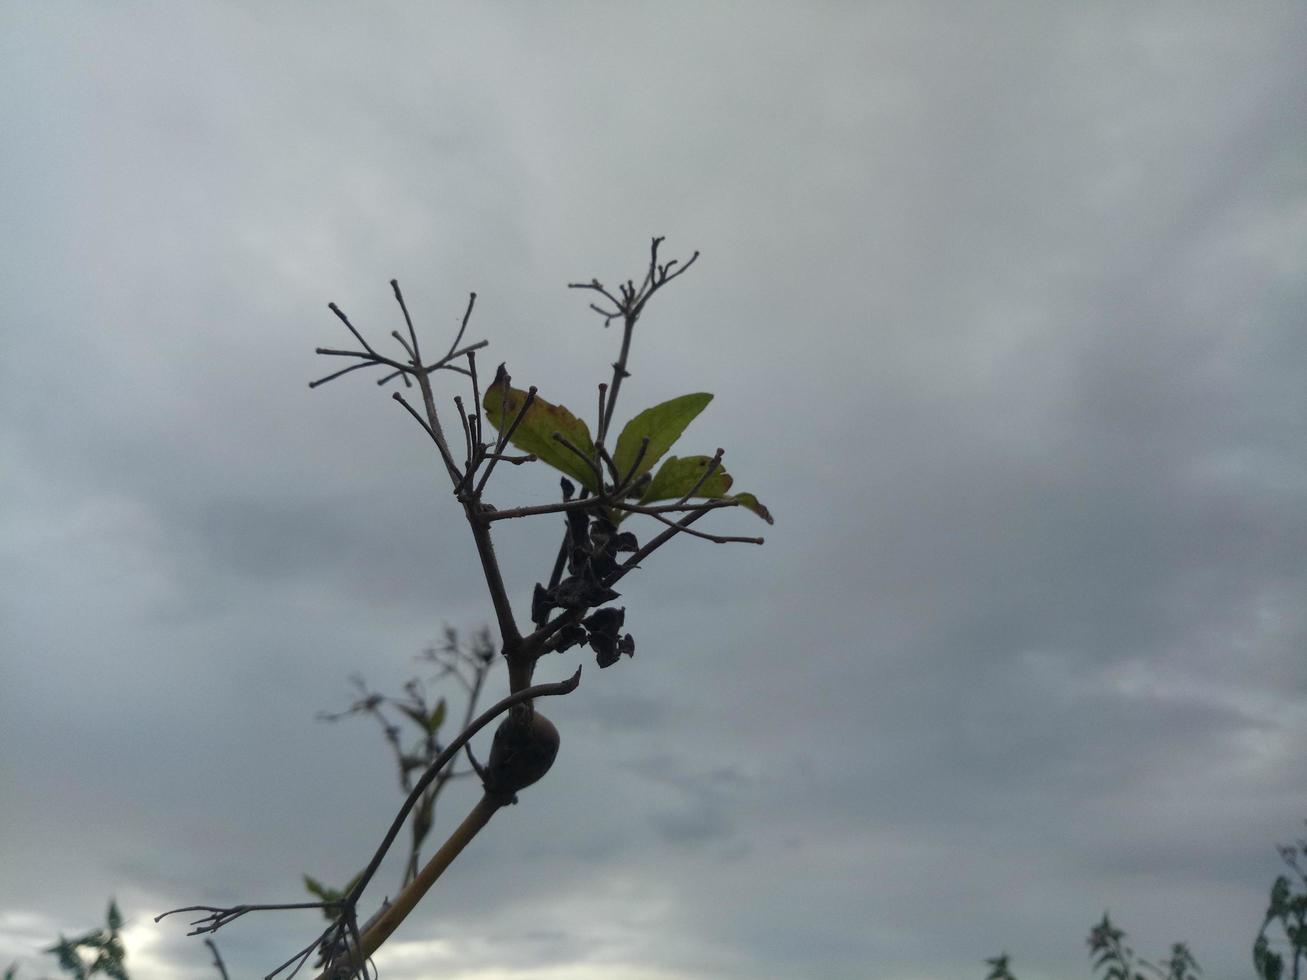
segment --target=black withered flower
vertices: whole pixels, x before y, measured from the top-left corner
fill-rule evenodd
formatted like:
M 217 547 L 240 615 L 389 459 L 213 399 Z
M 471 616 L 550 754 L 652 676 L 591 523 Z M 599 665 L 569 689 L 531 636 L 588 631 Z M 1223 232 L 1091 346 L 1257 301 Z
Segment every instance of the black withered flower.
M 616 640 L 617 634 L 623 624 L 625 611 L 625 607 L 609 607 L 597 610 L 582 620 L 582 624 L 593 633 L 597 632 L 610 635 Z
M 591 574 L 571 575 L 562 581 L 552 592 L 551 597 L 555 605 L 568 609 L 578 610 L 598 606 L 621 596 L 612 589 L 602 587 L 596 578 Z
M 572 624 L 561 628 L 554 641 L 554 649 L 558 652 L 562 652 L 587 640 L 587 630 L 578 624 Z
M 538 626 L 543 625 L 548 619 L 549 614 L 554 604 L 549 592 L 542 584 L 536 583 L 534 588 L 531 609 L 532 622 Z

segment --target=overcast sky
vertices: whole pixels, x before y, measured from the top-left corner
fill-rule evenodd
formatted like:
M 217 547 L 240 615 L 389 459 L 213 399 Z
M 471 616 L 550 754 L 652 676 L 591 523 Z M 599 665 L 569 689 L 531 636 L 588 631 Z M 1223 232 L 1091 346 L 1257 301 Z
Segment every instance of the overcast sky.
M 17 958 L 27 979 L 54 968 L 39 947 L 102 922 L 106 899 L 119 898 L 135 980 L 214 978 L 206 949 L 156 913 L 182 903 L 302 900 L 302 872 L 340 883 L 365 862 L 399 802 L 387 753 L 372 725 L 315 723 L 315 712 L 349 704 L 351 672 L 393 691 L 444 624 L 468 631 L 492 620 L 467 530 L 422 432 L 361 373 L 311 392 L 305 382 L 336 367 L 312 352 L 350 340 L 325 305 L 334 300 L 379 344 L 402 323 L 386 283 L 398 277 L 430 350 L 448 343 L 471 290 L 480 294 L 469 332 L 522 383 L 589 416 L 618 342 L 566 282 L 640 275 L 651 235 L 700 262 L 651 304 L 637 334 L 619 416 L 694 390 L 717 396 L 682 441 L 687 453 L 726 448 L 727 467 L 777 515 L 774 528 L 732 511 L 700 526 L 768 537 L 764 547 L 677 540 L 621 589 L 638 655 L 602 672 L 576 650 L 541 663 L 544 681 L 587 663 L 580 690 L 547 706 L 563 735 L 555 770 L 494 820 L 376 960 L 386 980 L 980 979 L 984 959 L 1006 949 L 1021 980 L 1088 977 L 1083 936 L 1107 907 L 1148 955 L 1186 938 L 1211 978 L 1251 976 L 1249 951 L 1284 842 L 1307 816 L 1307 58 L 1307 8 L 1286 4 L 7 4 L 0 8 L 0 216 L 0 967 Z M 261 976 L 313 936 L 311 913 L 246 918 L 217 937 L 234 979 Z M 561 520 L 496 528 L 518 610 L 551 566 Z M 488 499 L 500 506 L 554 500 L 557 475 L 540 465 L 497 475 Z M 441 800 L 439 834 L 472 802 L 469 786 Z M 448 408 L 461 379 L 445 375 L 438 394 Z

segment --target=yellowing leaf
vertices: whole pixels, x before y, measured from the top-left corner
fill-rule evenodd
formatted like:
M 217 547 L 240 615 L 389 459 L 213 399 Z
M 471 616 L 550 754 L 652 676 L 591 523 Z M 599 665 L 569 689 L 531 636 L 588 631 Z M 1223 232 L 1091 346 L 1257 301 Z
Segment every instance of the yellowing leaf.
M 581 457 L 553 438 L 555 433 L 560 434 L 589 458 L 595 457 L 594 445 L 587 425 L 562 405 L 554 405 L 537 395 L 509 439 L 511 444 L 524 452 L 530 453 L 579 482 L 593 492 L 598 490 L 595 473 Z M 502 384 L 494 384 L 484 393 L 483 402 L 487 419 L 500 431 L 513 423 L 528 393 L 515 388 L 507 388 L 506 398 Z
M 756 514 L 769 524 L 774 524 L 774 520 L 768 509 L 751 493 L 747 493 L 733 494 L 731 499 L 735 500 L 742 506 Z
M 688 494 L 693 498 L 733 500 L 771 524 L 774 520 L 767 508 L 752 493 L 728 494 L 734 480 L 719 464 L 700 485 L 700 480 L 712 462 L 712 457 L 704 456 L 680 457 L 672 456 L 667 458 L 642 495 L 640 503 L 646 505 L 669 500 L 679 500 Z
M 641 499 L 641 504 L 680 499 L 693 489 L 712 462 L 712 457 L 706 456 L 676 457 L 672 456 L 667 458 L 653 478 Z M 719 498 L 725 495 L 730 489 L 733 479 L 719 464 L 694 493 L 694 497 Z

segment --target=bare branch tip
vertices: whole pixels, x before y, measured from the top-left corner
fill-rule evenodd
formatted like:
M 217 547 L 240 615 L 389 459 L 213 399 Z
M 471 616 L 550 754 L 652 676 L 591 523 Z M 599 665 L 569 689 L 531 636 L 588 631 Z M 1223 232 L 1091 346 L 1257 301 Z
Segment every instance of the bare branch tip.
M 575 690 L 579 685 L 580 679 L 582 672 L 582 665 L 578 664 L 575 672 L 570 678 L 563 682 L 563 693 L 569 693 Z

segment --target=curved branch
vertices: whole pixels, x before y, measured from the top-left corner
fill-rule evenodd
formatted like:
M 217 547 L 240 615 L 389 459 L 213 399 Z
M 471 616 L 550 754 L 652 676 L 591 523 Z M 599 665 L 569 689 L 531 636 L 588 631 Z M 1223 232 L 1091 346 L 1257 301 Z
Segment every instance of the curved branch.
M 339 901 L 302 903 L 244 904 L 225 908 L 194 906 L 172 909 L 155 917 L 155 922 L 178 913 L 195 911 L 209 913 L 192 922 L 191 935 L 211 933 L 252 911 L 339 908 L 337 918 L 318 938 L 268 976 L 273 976 L 298 960 L 302 964 L 314 949 L 323 948 L 333 933 L 341 933 L 342 924 L 353 934 L 358 935 L 352 923 L 358 901 L 422 794 L 474 735 L 497 717 L 515 706 L 536 698 L 568 694 L 579 685 L 581 670 L 580 666 L 567 680 L 527 687 L 503 698 L 466 726 L 435 759 L 414 786 L 368 866 L 347 895 Z M 375 918 L 364 931 L 364 936 L 353 941 L 353 950 L 367 949 L 363 955 L 351 953 L 360 964 L 366 960 L 412 909 L 447 865 L 486 822 L 495 809 L 509 801 L 498 795 L 488 794 L 473 814 L 480 814 L 479 823 L 469 816 L 412 882 L 401 891 L 390 908 Z
M 366 928 L 354 949 L 348 954 L 359 964 L 370 958 L 411 912 L 447 867 L 486 824 L 497 810 L 512 801 L 498 794 L 487 792 L 418 874 Z M 415 786 L 368 867 L 345 900 L 346 910 L 352 910 L 424 789 L 443 767 L 451 761 L 475 733 L 496 717 L 516 705 L 538 697 L 568 694 L 578 686 L 581 672 L 579 665 L 577 671 L 566 681 L 531 686 L 503 698 L 464 729 L 433 762 Z M 330 980 L 332 974 L 325 971 L 318 980 Z
M 443 872 L 501 807 L 508 805 L 509 801 L 498 795 L 486 792 L 465 818 L 409 885 L 404 888 L 384 911 L 365 928 L 355 947 L 347 955 L 347 963 L 361 964 L 374 954 L 412 911 Z M 319 976 L 317 980 L 332 980 L 336 975 L 330 964 Z
M 566 694 L 576 689 L 579 684 L 581 670 L 579 665 L 577 671 L 565 681 L 535 685 L 506 696 L 479 716 L 446 746 L 415 784 L 369 864 L 345 900 L 346 903 L 356 903 L 378 868 L 423 792 L 445 766 L 455 758 L 464 745 L 489 722 L 515 705 L 540 697 Z

